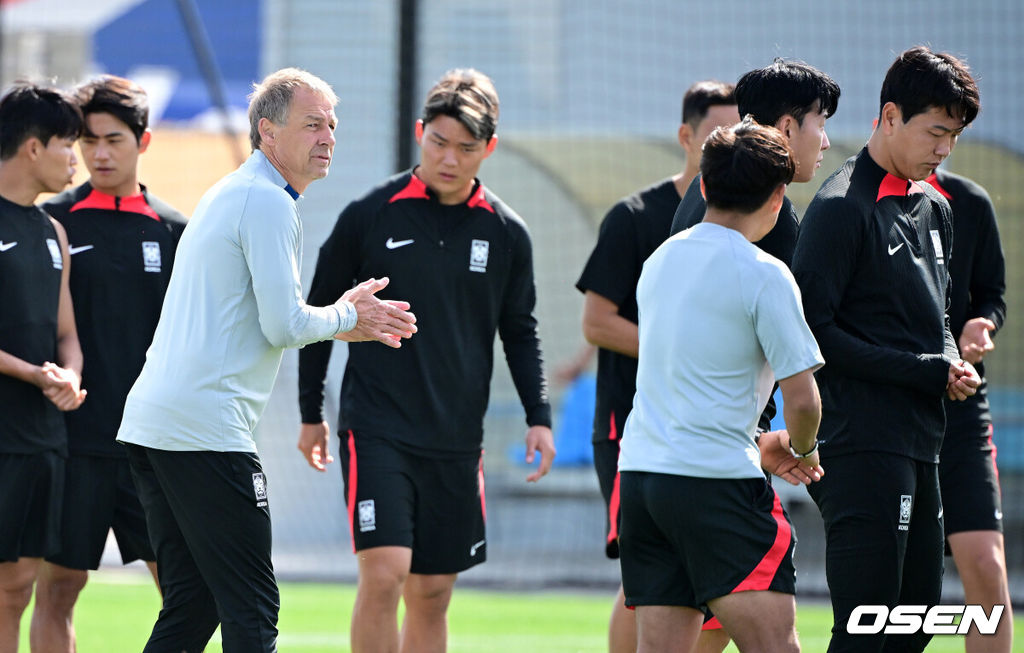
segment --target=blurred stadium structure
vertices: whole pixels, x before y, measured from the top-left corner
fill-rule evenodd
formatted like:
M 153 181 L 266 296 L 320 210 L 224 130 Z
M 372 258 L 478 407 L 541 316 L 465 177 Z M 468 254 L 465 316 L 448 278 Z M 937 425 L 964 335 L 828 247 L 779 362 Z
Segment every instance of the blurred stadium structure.
M 986 186 L 996 204 L 1008 266 L 1008 319 L 989 364 L 1013 595 L 1024 603 L 1024 260 L 1024 129 L 1019 104 L 1024 95 L 1024 4 L 1016 0 L 906 2 L 819 3 L 808 0 L 685 2 L 674 0 L 433 0 L 382 2 L 339 0 L 2 0 L 3 48 L 1 73 L 4 84 L 19 76 L 51 77 L 66 85 L 99 71 L 133 76 L 151 91 L 158 125 L 152 148 L 142 160 L 143 180 L 157 193 L 188 213 L 208 185 L 235 166 L 234 155 L 215 132 L 223 127 L 181 18 L 184 4 L 198 9 L 234 122 L 244 135 L 247 86 L 267 72 L 291 64 L 327 78 L 340 96 L 336 157 L 330 177 L 311 186 L 302 206 L 305 225 L 304 279 L 309 282 L 318 249 L 343 205 L 398 168 L 396 143 L 412 137 L 412 122 L 397 129 L 402 14 L 417 35 L 410 48 L 413 103 L 447 68 L 473 66 L 492 76 L 501 96 L 500 148 L 482 169 L 482 179 L 526 219 L 534 236 L 541 329 L 549 371 L 575 353 L 581 344 L 581 296 L 573 289 L 603 214 L 618 198 L 681 169 L 681 153 L 674 139 L 683 89 L 704 77 L 730 80 L 779 56 L 804 60 L 830 73 L 844 90 L 838 113 L 827 125 L 832 144 L 817 182 L 866 141 L 875 114 L 880 83 L 895 53 L 920 42 L 966 57 L 980 82 L 983 110 L 946 165 Z M 564 457 L 541 483 L 527 487 L 521 459 L 522 413 L 504 363 L 496 364 L 486 436 L 490 562 L 464 574 L 464 582 L 519 587 L 560 585 L 613 587 L 619 568 L 602 557 L 603 508 L 591 467 L 564 458 L 586 458 L 587 417 L 559 414 L 556 427 Z M 354 579 L 338 465 L 324 476 L 309 470 L 294 447 L 297 429 L 295 353 L 290 351 L 257 436 L 274 498 L 275 564 L 282 577 Z M 802 489 L 783 488 L 801 540 L 798 558 L 801 592 L 825 593 L 821 523 Z M 327 414 L 334 423 L 345 349 L 338 345 L 330 375 Z M 790 193 L 802 210 L 818 185 L 811 183 Z M 945 585 L 951 599 L 961 591 L 951 572 Z M 553 403 L 561 406 L 565 389 L 552 387 Z

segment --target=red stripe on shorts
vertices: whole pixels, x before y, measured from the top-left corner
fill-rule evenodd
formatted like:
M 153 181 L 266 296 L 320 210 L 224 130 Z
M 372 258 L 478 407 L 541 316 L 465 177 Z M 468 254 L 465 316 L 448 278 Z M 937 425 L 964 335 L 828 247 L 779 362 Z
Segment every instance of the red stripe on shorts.
M 618 531 L 618 517 L 620 506 L 620 474 L 616 470 L 612 491 L 609 502 L 609 530 L 607 538 L 607 543 L 611 543 L 617 540 L 619 536 Z
M 615 414 L 613 410 L 610 415 L 610 427 L 608 439 L 611 440 L 617 440 L 617 429 L 615 419 Z
M 347 494 L 347 505 L 353 553 L 357 551 L 354 537 L 355 525 L 354 518 L 355 514 L 357 491 L 357 482 L 358 478 L 357 467 L 356 451 L 353 432 L 349 429 L 348 434 L 347 443 L 349 455 L 349 468 Z
M 485 486 L 485 482 L 483 464 L 483 452 L 482 450 L 478 465 L 478 483 L 480 498 L 482 515 L 485 523 L 486 521 L 486 509 Z
M 722 629 L 723 627 L 719 620 L 713 616 L 712 618 L 704 623 L 701 630 L 715 630 Z
M 993 426 L 991 423 L 988 427 L 988 442 L 991 447 L 991 456 L 997 487 L 999 486 L 999 475 L 997 463 L 997 448 L 993 440 Z
M 774 498 L 772 513 L 777 525 L 777 532 L 774 542 L 766 554 L 755 568 L 731 593 L 754 590 L 764 591 L 769 589 L 772 581 L 792 541 L 791 526 L 785 517 L 779 496 L 773 490 Z

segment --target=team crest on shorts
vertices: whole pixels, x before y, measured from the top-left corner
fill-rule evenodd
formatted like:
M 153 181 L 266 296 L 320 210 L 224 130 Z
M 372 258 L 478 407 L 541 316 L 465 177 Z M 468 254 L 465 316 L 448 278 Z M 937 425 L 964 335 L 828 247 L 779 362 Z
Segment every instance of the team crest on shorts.
M 909 524 L 911 519 L 912 509 L 912 495 L 901 495 L 900 498 L 899 523 L 898 530 L 905 531 L 909 530 Z
M 152 241 L 142 241 L 142 250 L 144 269 L 147 272 L 155 272 L 159 273 L 161 270 L 161 252 L 159 243 Z
M 62 270 L 63 268 L 62 252 L 58 243 L 55 239 L 47 238 L 46 240 L 46 244 L 52 259 L 52 264 L 54 269 Z
M 469 270 L 482 273 L 486 271 L 486 267 L 488 262 L 489 252 L 489 241 L 473 239 L 471 245 L 471 252 Z
M 268 505 L 267 500 L 267 490 L 265 477 L 263 473 L 253 473 L 252 476 L 254 492 L 257 500 L 256 507 L 265 507 Z
M 375 531 L 375 504 L 373 499 L 361 501 L 358 504 L 358 508 L 359 528 L 360 532 Z

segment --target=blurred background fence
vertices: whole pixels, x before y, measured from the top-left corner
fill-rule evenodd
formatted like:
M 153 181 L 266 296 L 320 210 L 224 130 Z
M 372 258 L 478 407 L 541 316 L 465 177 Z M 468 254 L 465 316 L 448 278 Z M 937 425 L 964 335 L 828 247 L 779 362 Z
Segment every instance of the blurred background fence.
M 243 116 L 250 84 L 272 70 L 289 65 L 303 67 L 330 81 L 340 97 L 336 156 L 329 178 L 311 185 L 301 206 L 305 226 L 303 278 L 308 284 L 318 250 L 343 205 L 405 165 L 415 115 L 401 110 L 411 100 L 414 112 L 428 87 L 448 68 L 473 66 L 493 77 L 501 97 L 500 145 L 481 171 L 482 179 L 525 218 L 533 234 L 538 284 L 538 314 L 549 373 L 579 351 L 582 297 L 572 287 L 592 247 L 600 217 L 618 198 L 680 170 L 683 156 L 675 141 L 682 93 L 696 79 L 731 80 L 778 57 L 801 59 L 831 74 L 843 89 L 839 110 L 827 125 L 833 146 L 816 180 L 790 192 L 801 213 L 820 181 L 867 140 L 885 70 L 899 51 L 921 43 L 965 57 L 979 79 L 983 109 L 946 165 L 986 186 L 996 205 L 1007 262 L 1009 318 L 987 363 L 992 393 L 1013 596 L 1024 601 L 1024 251 L 1024 127 L 1019 106 L 1024 96 L 1024 5 L 1019 0 L 935 1 L 825 3 L 803 0 L 694 2 L 681 0 L 143 0 L 1 0 L 2 80 L 52 77 L 65 86 L 102 71 L 140 80 L 152 96 L 156 136 L 140 167 L 149 189 L 188 214 L 212 181 L 233 169 L 246 144 L 247 125 Z M 615 586 L 619 568 L 602 555 L 603 507 L 589 462 L 589 418 L 558 385 L 551 386 L 561 458 L 549 478 L 528 487 L 522 459 L 523 415 L 505 366 L 497 363 L 486 424 L 489 562 L 463 575 L 463 582 L 511 587 Z M 275 526 L 275 564 L 282 577 L 352 580 L 355 576 L 337 464 L 325 475 L 311 471 L 297 453 L 296 354 L 289 351 L 257 439 L 269 475 Z M 825 593 L 821 523 L 802 488 L 783 491 L 801 539 L 798 556 L 801 593 Z M 327 414 L 334 423 L 345 346 L 337 345 L 329 379 Z M 959 585 L 950 574 L 947 595 L 958 597 Z M 211 87 L 223 89 L 224 103 L 219 107 Z M 201 29 L 186 30 L 190 14 Z

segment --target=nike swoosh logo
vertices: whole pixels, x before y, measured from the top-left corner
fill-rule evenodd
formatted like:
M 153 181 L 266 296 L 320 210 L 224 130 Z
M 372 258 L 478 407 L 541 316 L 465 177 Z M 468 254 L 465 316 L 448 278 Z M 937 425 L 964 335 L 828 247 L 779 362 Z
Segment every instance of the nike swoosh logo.
M 470 555 L 471 557 L 475 556 L 478 549 L 485 544 L 485 540 L 481 540 L 475 544 L 470 548 Z
M 0 241 L 0 252 L 4 252 L 14 247 L 19 243 L 15 242 L 5 243 Z
M 398 241 L 394 241 L 393 238 L 389 238 L 386 242 L 386 247 L 389 249 L 395 249 L 413 243 L 415 239 L 410 239 Z
M 74 255 L 78 253 L 92 249 L 95 246 L 91 245 L 86 245 L 84 246 L 71 246 L 68 251 L 70 255 Z
M 888 253 L 891 257 L 893 255 L 903 247 L 904 243 L 901 243 L 895 247 L 891 245 L 888 246 Z

